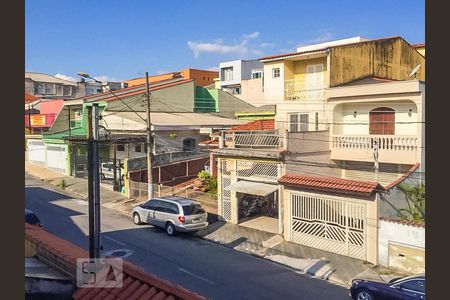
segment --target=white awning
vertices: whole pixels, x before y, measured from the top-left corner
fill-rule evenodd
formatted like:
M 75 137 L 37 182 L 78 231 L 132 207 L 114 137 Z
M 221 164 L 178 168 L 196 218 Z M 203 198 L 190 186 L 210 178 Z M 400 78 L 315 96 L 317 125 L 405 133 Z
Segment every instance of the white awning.
M 278 190 L 278 186 L 276 185 L 260 183 L 256 182 L 244 181 L 240 181 L 238 182 L 233 184 L 225 188 L 225 190 L 230 190 L 236 192 L 244 193 L 249 194 L 261 196 L 266 196 Z

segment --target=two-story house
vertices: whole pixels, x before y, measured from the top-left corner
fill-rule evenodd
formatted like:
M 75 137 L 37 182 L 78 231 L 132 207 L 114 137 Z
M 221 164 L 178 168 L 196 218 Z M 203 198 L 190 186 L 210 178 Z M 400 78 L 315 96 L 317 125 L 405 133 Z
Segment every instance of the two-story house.
M 423 165 L 423 118 L 425 63 L 424 57 L 401 37 L 368 40 L 358 37 L 298 48 L 296 52 L 264 57 L 260 59 L 264 66 L 264 100 L 278 102 L 273 129 L 224 132 L 218 149 L 212 152 L 218 157 L 219 212 L 225 220 L 243 225 L 251 219 L 265 219 L 273 226 L 269 230 L 283 235 L 286 240 L 377 263 L 377 222 L 380 211 L 389 211 L 386 203 L 390 190 L 408 174 L 424 171 L 417 168 Z M 259 226 L 266 229 L 271 226 Z

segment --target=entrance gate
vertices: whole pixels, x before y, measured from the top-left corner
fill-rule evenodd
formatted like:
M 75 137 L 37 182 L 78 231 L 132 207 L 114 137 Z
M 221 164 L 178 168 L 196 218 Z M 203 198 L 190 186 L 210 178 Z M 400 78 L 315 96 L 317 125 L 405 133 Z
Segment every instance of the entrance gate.
M 362 203 L 351 202 L 304 193 L 290 193 L 291 217 L 290 223 L 291 227 L 291 241 L 297 243 L 307 246 L 356 258 L 366 260 L 366 205 Z

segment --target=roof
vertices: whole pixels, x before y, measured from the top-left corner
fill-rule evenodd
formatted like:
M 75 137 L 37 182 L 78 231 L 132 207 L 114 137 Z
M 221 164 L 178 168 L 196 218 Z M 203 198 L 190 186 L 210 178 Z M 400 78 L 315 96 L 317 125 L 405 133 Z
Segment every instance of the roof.
M 378 191 L 386 191 L 378 182 L 350 180 L 330 177 L 324 177 L 304 175 L 294 174 L 286 174 L 277 181 L 281 184 L 293 186 L 306 188 L 306 189 L 327 191 L 348 194 L 354 194 L 364 196 L 369 196 Z
M 267 130 L 273 130 L 275 129 L 274 125 L 274 121 L 273 119 L 270 119 L 266 120 L 258 120 L 247 123 L 230 128 L 228 131 L 241 131 L 239 130 L 246 131 Z
M 29 104 L 37 100 L 38 100 L 38 98 L 32 95 L 25 93 L 25 104 Z
M 116 95 L 119 98 L 127 97 L 144 93 L 146 93 L 146 84 L 141 84 L 130 87 L 113 91 L 116 96 L 114 96 L 109 91 L 89 96 L 83 98 L 89 101 L 106 101 L 117 100 Z M 174 79 L 176 80 L 170 79 L 172 80 L 165 80 L 149 84 L 150 88 L 150 92 L 182 84 L 195 81 L 192 79 Z
M 358 85 L 371 84 L 384 83 L 388 82 L 397 81 L 397 80 L 388 79 L 374 76 L 368 76 L 368 77 L 357 79 L 337 86 L 349 86 Z
M 206 113 L 193 113 L 188 112 L 184 113 L 151 112 L 151 122 L 153 126 L 182 127 L 186 126 L 203 127 L 210 127 L 235 126 L 243 123 L 241 120 L 226 118 Z M 106 111 L 102 113 L 105 127 L 109 130 L 146 130 L 146 112 L 120 112 L 110 112 Z M 137 114 L 139 114 L 143 119 L 139 118 Z
M 28 78 L 34 81 L 40 82 L 57 83 L 61 84 L 68 85 L 76 86 L 76 83 L 71 81 L 66 80 L 53 76 L 43 73 L 25 72 L 25 78 Z
M 198 144 L 201 146 L 219 146 L 219 140 L 215 139 L 211 140 L 209 140 L 203 141 Z
M 419 43 L 417 44 L 416 44 L 411 45 L 415 48 L 421 48 L 425 47 L 425 43 Z
M 153 274 L 147 273 L 141 268 L 134 265 L 126 261 L 123 261 L 123 286 L 120 288 L 113 288 L 89 287 L 77 289 L 72 296 L 74 300 L 95 299 L 172 299 L 181 299 L 203 300 L 207 299 L 180 286 L 159 278 Z M 25 224 L 25 240 L 38 244 L 40 248 L 43 248 L 53 255 L 56 259 L 76 268 L 76 258 L 88 258 L 88 252 L 81 248 L 46 231 L 40 227 Z
M 329 46 L 323 48 L 306 51 L 300 52 L 292 52 L 288 53 L 271 55 L 263 57 L 259 59 L 260 61 L 265 60 L 272 60 L 290 57 L 290 56 L 294 57 L 300 55 L 315 53 L 323 52 L 323 51 L 334 48 L 350 46 L 354 46 L 360 44 L 374 42 L 378 41 L 395 39 L 402 38 L 399 36 L 395 36 L 391 37 L 388 37 L 373 39 L 363 41 L 359 42 L 354 42 L 352 43 L 339 45 Z
M 425 223 L 419 221 L 403 220 L 394 218 L 384 217 L 380 217 L 380 220 L 383 221 L 387 222 L 396 223 L 404 225 L 408 225 L 411 226 L 424 228 L 425 227 Z
M 386 191 L 391 189 L 392 188 L 396 186 L 402 182 L 418 169 L 418 168 L 420 165 L 420 163 L 417 163 L 414 165 L 402 176 L 385 187 Z

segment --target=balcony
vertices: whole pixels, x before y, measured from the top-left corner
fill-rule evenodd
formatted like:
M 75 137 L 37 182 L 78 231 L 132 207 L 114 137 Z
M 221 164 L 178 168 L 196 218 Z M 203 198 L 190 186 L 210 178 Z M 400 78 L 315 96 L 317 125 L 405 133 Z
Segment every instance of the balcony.
M 323 80 L 296 79 L 292 79 L 290 80 L 285 80 L 285 99 L 288 100 L 314 101 L 323 100 L 325 99 L 325 91 L 324 84 Z
M 219 144 L 219 149 L 215 150 L 214 152 L 219 155 L 229 155 L 249 157 L 259 157 L 279 159 L 284 151 L 286 144 L 286 135 L 280 134 L 278 130 L 256 130 L 254 131 L 242 131 L 222 132 Z
M 362 161 L 374 162 L 374 152 L 377 146 L 378 148 L 378 159 L 380 163 L 414 164 L 421 161 L 421 155 L 418 136 L 380 135 L 360 135 L 356 136 L 344 135 L 332 135 L 331 155 L 331 159 L 341 160 Z

